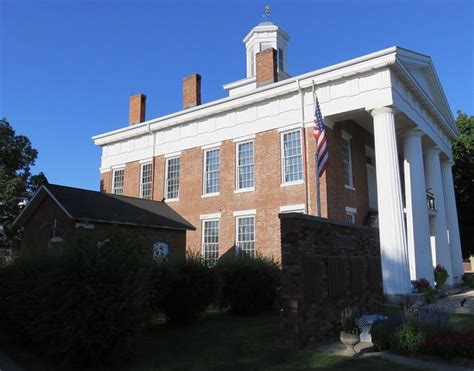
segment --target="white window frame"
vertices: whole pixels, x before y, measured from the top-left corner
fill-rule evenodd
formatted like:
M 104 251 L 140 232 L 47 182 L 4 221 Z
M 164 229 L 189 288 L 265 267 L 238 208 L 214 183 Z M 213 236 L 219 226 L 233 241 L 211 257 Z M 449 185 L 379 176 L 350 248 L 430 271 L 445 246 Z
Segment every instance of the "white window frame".
M 141 163 L 140 168 L 140 189 L 139 194 L 140 198 L 145 198 L 144 195 L 144 191 L 143 186 L 146 184 L 150 184 L 150 193 L 149 198 L 146 198 L 146 199 L 152 200 L 153 198 L 153 163 L 151 162 L 144 162 L 146 163 Z M 143 175 L 144 167 L 149 165 L 150 167 L 151 165 L 151 179 L 149 183 L 143 183 Z
M 236 143 L 236 147 L 235 176 L 236 181 L 234 193 L 246 192 L 255 190 L 255 145 L 254 140 L 243 140 Z M 248 187 L 244 187 L 240 188 L 240 184 L 239 159 L 240 161 L 239 154 L 239 146 L 241 145 L 248 144 L 252 142 L 252 151 L 253 155 L 252 162 L 251 167 L 252 165 L 252 186 Z
M 288 205 L 280 206 L 280 213 L 303 213 L 304 215 L 306 209 L 306 205 L 304 204 L 295 204 L 293 205 Z
M 356 224 L 357 208 L 347 207 L 345 208 L 346 214 L 346 222 L 349 223 Z
M 216 196 L 220 195 L 221 184 L 220 180 L 221 176 L 221 151 L 220 146 L 215 146 L 208 148 L 204 149 L 203 156 L 203 180 L 202 182 L 203 186 L 202 193 L 202 197 L 209 197 Z M 216 150 L 220 151 L 219 152 L 219 191 L 215 192 L 211 192 L 207 193 L 206 190 L 207 186 L 206 167 L 206 157 L 208 153 Z
M 247 213 L 242 211 L 240 212 L 234 212 L 235 222 L 235 238 L 237 251 L 240 253 L 241 251 L 239 247 L 239 222 L 241 219 L 252 218 L 253 220 L 253 240 L 251 241 L 243 241 L 246 242 L 253 242 L 253 249 L 252 254 L 251 256 L 255 257 L 256 255 L 256 214 L 255 210 L 248 210 L 248 212 Z
M 278 71 L 284 72 L 284 52 L 282 47 L 278 48 Z
M 165 167 L 165 191 L 164 193 L 165 197 L 165 201 L 170 202 L 179 201 L 180 187 L 181 166 L 181 157 L 178 155 L 175 156 L 165 157 L 165 162 L 166 160 Z M 169 162 L 172 160 L 176 160 L 174 159 L 179 159 L 178 180 L 178 186 L 177 184 L 178 189 L 178 193 L 177 197 L 169 198 L 168 197 L 168 189 L 169 183 L 168 185 L 169 177 L 168 179 Z
M 352 146 L 352 136 L 346 132 L 342 130 L 343 164 L 344 178 L 344 182 L 345 188 L 353 190 L 355 190 L 354 186 L 353 175 L 353 169 Z M 345 161 L 344 156 L 344 147 L 347 142 L 348 156 L 348 162 Z M 348 184 L 346 181 L 346 176 L 344 167 L 347 163 L 349 175 L 348 176 Z
M 201 216 L 201 254 L 202 258 L 206 263 L 210 265 L 214 265 L 217 261 L 219 259 L 220 237 L 220 214 L 215 214 L 213 215 L 209 215 L 212 217 Z M 214 262 L 209 259 L 206 259 L 205 248 L 205 227 L 206 223 L 210 223 L 211 222 L 217 222 L 217 255 Z M 219 215 L 219 217 L 215 217 L 215 215 Z M 212 243 L 208 243 L 209 246 Z
M 112 194 L 121 195 L 123 195 L 125 179 L 125 168 L 115 168 L 117 169 L 113 169 L 111 183 L 112 181 L 111 191 L 112 189 Z M 123 174 L 122 178 L 122 182 L 121 193 L 116 193 L 115 177 L 117 172 L 119 172 L 120 170 Z
M 304 176 L 303 151 L 302 134 L 301 129 L 299 126 L 296 130 L 292 129 L 280 132 L 280 152 L 281 174 L 281 186 L 289 186 L 296 185 L 304 183 Z M 285 181 L 286 176 L 285 171 L 284 143 L 285 135 L 293 133 L 294 132 L 299 132 L 299 138 L 301 154 L 300 153 L 301 161 L 301 166 L 302 170 L 301 179 L 293 181 Z

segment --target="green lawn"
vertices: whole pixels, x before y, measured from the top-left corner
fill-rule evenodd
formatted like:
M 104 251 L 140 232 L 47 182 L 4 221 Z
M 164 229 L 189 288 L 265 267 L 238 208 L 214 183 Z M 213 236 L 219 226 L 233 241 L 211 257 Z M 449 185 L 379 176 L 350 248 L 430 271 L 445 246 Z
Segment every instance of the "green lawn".
M 210 312 L 205 317 L 195 324 L 181 327 L 169 327 L 160 323 L 155 324 L 144 336 L 139 345 L 139 350 L 135 362 L 127 366 L 127 370 L 300 370 L 323 369 L 370 370 L 405 370 L 409 368 L 380 359 L 353 359 L 329 355 L 308 350 L 292 352 L 283 349 L 280 343 L 279 316 L 275 314 L 254 318 L 237 318 L 221 312 Z

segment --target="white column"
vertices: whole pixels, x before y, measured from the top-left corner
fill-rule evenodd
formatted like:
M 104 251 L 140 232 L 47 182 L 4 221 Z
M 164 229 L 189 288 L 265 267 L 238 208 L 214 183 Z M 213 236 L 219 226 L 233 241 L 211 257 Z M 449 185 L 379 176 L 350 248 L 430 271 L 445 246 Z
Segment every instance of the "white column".
M 403 135 L 405 193 L 408 254 L 411 280 L 417 280 L 421 278 L 426 278 L 433 286 L 434 280 L 430 241 L 430 230 L 427 204 L 422 147 L 421 137 L 424 135 L 420 130 L 410 130 Z
M 441 161 L 441 168 L 443 183 L 444 198 L 445 202 L 447 225 L 449 231 L 448 236 L 452 265 L 454 283 L 462 283 L 462 276 L 464 272 L 458 222 L 457 212 L 453 179 L 452 172 L 453 160 Z
M 411 294 L 411 287 L 408 264 L 407 248 L 400 177 L 395 126 L 395 110 L 389 107 L 382 107 L 371 112 L 374 120 L 374 132 L 376 163 L 376 172 L 378 201 L 380 244 L 382 263 L 384 293 L 390 295 Z
M 453 274 L 447 234 L 447 226 L 445 205 L 440 160 L 440 151 L 437 149 L 430 149 L 425 151 L 424 157 L 425 167 L 425 174 L 426 186 L 433 193 L 435 200 L 436 215 L 432 216 L 431 224 L 432 246 L 431 245 L 435 265 L 442 265 L 448 270 L 449 277 L 446 283 L 453 284 Z

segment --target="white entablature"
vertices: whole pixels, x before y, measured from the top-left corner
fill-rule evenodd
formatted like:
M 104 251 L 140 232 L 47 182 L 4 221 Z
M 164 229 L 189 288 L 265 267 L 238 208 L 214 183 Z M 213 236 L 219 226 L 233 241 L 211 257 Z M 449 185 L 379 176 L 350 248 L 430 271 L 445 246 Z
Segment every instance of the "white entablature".
M 369 111 L 378 107 L 394 106 L 414 123 L 445 153 L 446 157 L 451 158 L 451 142 L 458 134 L 455 123 L 431 62 L 430 58 L 398 47 L 387 49 L 249 91 L 141 123 L 93 137 L 95 144 L 104 147 L 101 169 L 123 163 L 188 148 L 210 144 L 214 141 L 233 139 L 240 133 L 247 135 L 285 126 L 301 124 L 301 109 L 304 110 L 305 125 L 311 125 L 313 114 L 312 88 L 314 83 L 321 105 L 322 112 L 328 120 L 341 114 L 354 112 Z M 414 60 L 418 60 L 420 65 L 413 68 Z M 303 108 L 298 97 L 303 94 Z

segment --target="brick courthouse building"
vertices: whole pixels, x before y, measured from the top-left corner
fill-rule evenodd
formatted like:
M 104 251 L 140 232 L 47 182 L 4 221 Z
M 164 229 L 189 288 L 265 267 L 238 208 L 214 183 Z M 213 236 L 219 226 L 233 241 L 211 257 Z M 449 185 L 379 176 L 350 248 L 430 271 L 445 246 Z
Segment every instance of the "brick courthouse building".
M 145 120 L 146 95 L 131 96 L 129 126 L 93 137 L 94 143 L 102 148 L 101 175 L 101 191 L 157 200 L 163 199 L 198 229 L 188 233 L 188 248 L 200 251 L 206 259 L 213 260 L 237 247 L 242 250 L 280 258 L 280 230 L 278 214 L 284 212 L 316 213 L 315 142 L 312 135 L 314 114 L 313 87 L 317 93 L 325 120 L 330 155 L 328 169 L 321 179 L 321 215 L 326 218 L 362 224 L 378 216 L 385 292 L 391 294 L 410 293 L 410 279 L 425 277 L 433 281 L 432 265 L 441 263 L 449 270 L 451 283 L 463 273 L 451 168 L 451 142 L 459 134 L 430 57 L 397 47 L 393 47 L 294 77 L 288 75 L 289 36 L 280 28 L 270 22 L 263 22 L 252 29 L 244 39 L 246 51 L 246 78 L 223 85 L 229 97 L 201 105 L 201 77 L 195 74 L 183 79 L 183 110 L 162 117 Z M 427 208 L 427 189 L 431 200 Z

